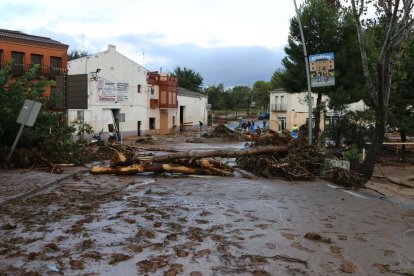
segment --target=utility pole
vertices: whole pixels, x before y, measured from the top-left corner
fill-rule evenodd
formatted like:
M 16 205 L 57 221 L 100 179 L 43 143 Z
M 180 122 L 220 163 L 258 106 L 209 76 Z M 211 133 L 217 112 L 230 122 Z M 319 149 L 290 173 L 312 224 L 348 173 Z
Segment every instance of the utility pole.
M 301 38 L 303 46 L 304 58 L 305 58 L 306 74 L 307 79 L 308 97 L 308 142 L 310 146 L 312 143 L 312 100 L 311 89 L 310 78 L 309 69 L 308 58 L 303 31 L 299 14 L 297 7 L 296 0 L 293 0 L 294 2 L 295 9 L 299 26 L 300 30 Z

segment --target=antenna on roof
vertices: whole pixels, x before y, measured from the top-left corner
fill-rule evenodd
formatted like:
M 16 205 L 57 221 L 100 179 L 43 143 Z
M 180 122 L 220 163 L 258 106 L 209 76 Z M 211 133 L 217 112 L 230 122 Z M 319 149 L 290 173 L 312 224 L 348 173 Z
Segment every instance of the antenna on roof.
M 82 31 L 82 51 L 84 51 L 84 34 Z

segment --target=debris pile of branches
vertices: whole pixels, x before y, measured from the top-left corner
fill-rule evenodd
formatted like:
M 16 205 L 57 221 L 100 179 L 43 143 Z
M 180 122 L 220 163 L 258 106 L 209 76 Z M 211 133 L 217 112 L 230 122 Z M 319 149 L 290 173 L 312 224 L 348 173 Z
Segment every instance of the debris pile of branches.
M 356 172 L 348 170 L 341 168 L 334 168 L 328 172 L 325 173 L 322 178 L 335 184 L 337 184 L 346 187 L 355 189 L 356 188 L 365 188 L 365 183 L 364 179 L 359 176 Z
M 113 152 L 111 156 L 109 167 L 96 166 L 91 168 L 90 171 L 93 174 L 114 174 L 121 175 L 142 173 L 147 172 L 151 172 L 156 174 L 167 173 L 176 173 L 188 175 L 190 174 L 207 175 L 233 176 L 234 169 L 231 167 L 217 160 L 209 159 L 214 157 L 233 158 L 250 155 L 269 153 L 274 153 L 287 151 L 287 147 L 283 146 L 271 146 L 259 147 L 246 150 L 221 150 L 199 151 L 190 151 L 173 153 L 159 156 L 144 156 L 136 154 L 136 149 L 129 146 L 118 144 L 113 144 L 112 147 Z
M 168 173 L 190 175 L 211 175 L 234 176 L 234 168 L 212 158 L 216 157 L 225 158 L 236 158 L 237 166 L 258 176 L 269 178 L 280 178 L 288 180 L 312 180 L 320 175 L 324 167 L 325 155 L 315 145 L 308 145 L 303 139 L 293 139 L 288 136 L 271 131 L 259 135 L 254 134 L 252 143 L 246 143 L 244 150 L 196 150 L 181 152 L 175 152 L 162 155 L 140 154 L 139 148 L 116 143 L 112 144 L 111 148 L 112 152 L 109 167 L 92 167 L 90 171 L 93 174 L 115 174 L 119 175 L 143 173 L 150 173 L 159 174 Z M 324 175 L 324 178 L 337 184 L 348 187 L 361 187 L 363 183 L 355 172 L 335 169 Z
M 243 135 L 240 133 L 233 130 L 229 128 L 223 124 L 221 124 L 217 126 L 210 132 L 204 133 L 203 132 L 202 137 L 207 138 L 225 138 L 226 140 L 233 141 L 243 141 L 244 139 Z
M 245 156 L 237 159 L 236 162 L 238 166 L 259 176 L 270 178 L 281 178 L 289 180 L 313 180 L 319 173 L 323 164 L 324 157 L 316 147 L 312 145 L 308 145 L 302 140 L 295 140 L 284 135 L 269 131 L 263 135 L 256 137 L 253 136 L 253 141 L 250 146 L 250 148 L 261 147 L 268 145 L 287 145 L 287 151 L 274 154 L 268 153 L 260 155 L 250 156 Z

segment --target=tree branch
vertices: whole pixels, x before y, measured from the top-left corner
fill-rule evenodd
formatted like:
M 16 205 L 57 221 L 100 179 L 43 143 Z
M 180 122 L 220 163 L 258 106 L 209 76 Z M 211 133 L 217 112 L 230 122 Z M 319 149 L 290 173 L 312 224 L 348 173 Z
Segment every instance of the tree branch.
M 361 13 L 361 8 L 364 4 L 364 0 L 362 0 L 360 5 L 359 12 L 357 12 L 357 7 L 355 3 L 355 0 L 351 0 L 352 10 L 352 14 L 354 18 L 356 25 L 359 45 L 361 54 L 361 58 L 363 69 L 364 74 L 368 90 L 368 92 L 373 103 L 377 108 L 378 104 L 377 92 L 373 84 L 369 67 L 365 41 L 365 37 L 363 33 L 363 30 L 360 19 Z

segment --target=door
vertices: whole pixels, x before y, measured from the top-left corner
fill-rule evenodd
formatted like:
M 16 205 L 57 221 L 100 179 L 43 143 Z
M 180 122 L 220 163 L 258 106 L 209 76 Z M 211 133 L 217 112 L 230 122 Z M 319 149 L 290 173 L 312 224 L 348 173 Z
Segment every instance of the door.
M 168 123 L 168 112 L 165 112 L 161 111 L 160 114 L 160 134 L 162 135 L 169 134 Z

